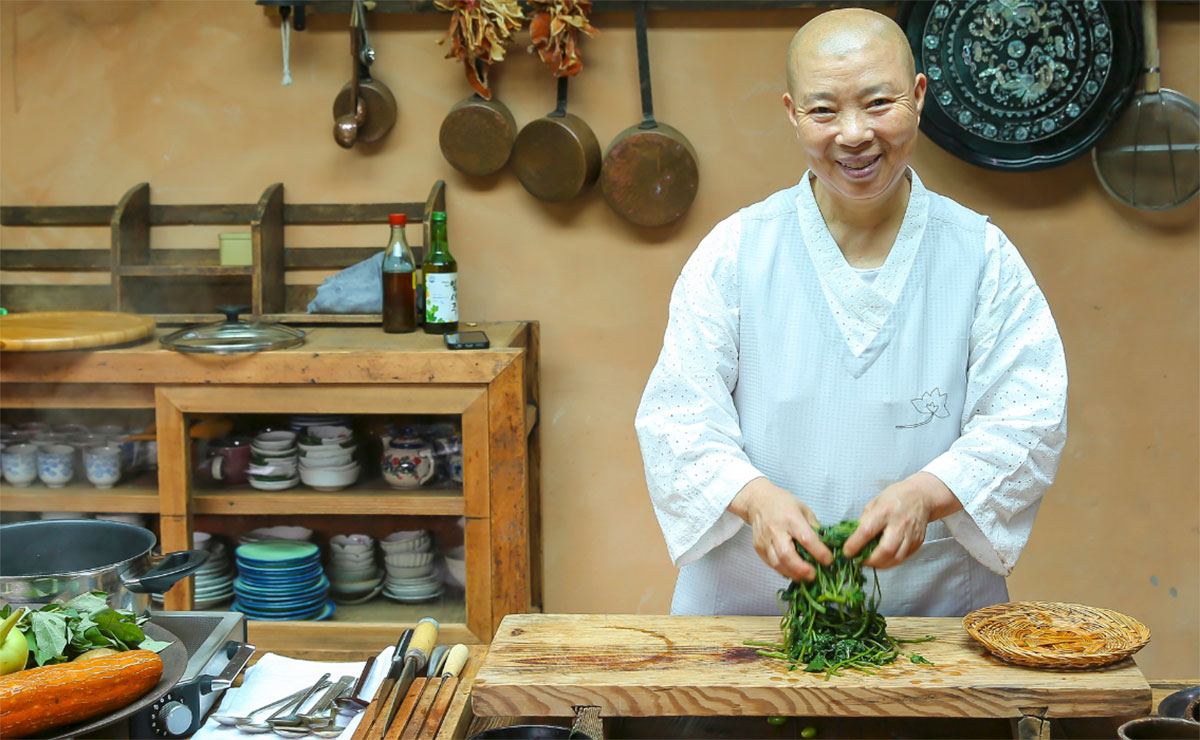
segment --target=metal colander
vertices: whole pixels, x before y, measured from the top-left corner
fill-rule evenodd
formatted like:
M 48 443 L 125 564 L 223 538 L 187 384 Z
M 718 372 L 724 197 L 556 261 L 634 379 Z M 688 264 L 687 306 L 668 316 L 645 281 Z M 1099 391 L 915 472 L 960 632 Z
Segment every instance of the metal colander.
M 1123 115 L 1093 149 L 1092 156 L 1095 169 L 1106 190 L 1115 198 L 1129 206 L 1145 210 L 1166 210 L 1180 206 L 1196 196 L 1200 187 L 1200 108 L 1195 101 L 1176 91 L 1160 87 L 1159 79 L 1155 0 L 1143 0 L 1144 29 L 1146 36 L 1146 70 L 1144 90 L 1134 97 Z

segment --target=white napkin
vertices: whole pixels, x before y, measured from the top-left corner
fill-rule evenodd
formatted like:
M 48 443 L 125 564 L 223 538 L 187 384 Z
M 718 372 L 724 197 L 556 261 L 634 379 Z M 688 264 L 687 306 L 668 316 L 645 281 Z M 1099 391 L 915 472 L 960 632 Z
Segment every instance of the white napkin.
M 325 673 L 330 673 L 328 681 L 335 682 L 343 675 L 351 675 L 357 680 L 366 662 L 339 663 L 298 660 L 267 652 L 257 663 L 246 670 L 241 686 L 227 691 L 211 714 L 228 714 L 243 716 L 257 708 L 311 686 Z M 387 647 L 379 655 L 359 695 L 369 701 L 385 677 L 389 668 L 394 647 Z M 193 740 L 244 740 L 249 736 L 234 727 L 218 724 L 211 716 L 193 736 Z M 352 716 L 345 713 L 339 714 L 337 721 L 346 723 L 347 728 L 339 737 L 351 737 L 362 716 L 361 710 Z M 272 709 L 255 716 L 255 721 L 263 721 L 276 710 Z

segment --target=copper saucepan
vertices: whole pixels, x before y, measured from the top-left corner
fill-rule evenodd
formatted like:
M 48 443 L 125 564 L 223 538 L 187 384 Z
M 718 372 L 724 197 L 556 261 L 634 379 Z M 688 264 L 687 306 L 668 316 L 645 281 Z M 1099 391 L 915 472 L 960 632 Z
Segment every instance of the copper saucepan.
M 641 226 L 663 226 L 676 220 L 688 210 L 696 195 L 699 173 L 695 150 L 685 136 L 675 128 L 655 120 L 653 110 L 644 0 L 635 7 L 638 61 L 643 117 L 643 121 L 621 132 L 612 142 L 605 153 L 600 176 L 601 190 L 610 207 L 630 221 Z
M 556 109 L 549 114 L 526 125 L 516 137 L 512 157 L 514 170 L 519 180 L 528 192 L 542 200 L 552 202 L 567 201 L 577 196 L 594 183 L 599 175 L 601 160 L 600 146 L 594 132 L 582 118 L 567 112 L 568 76 L 558 77 Z
M 439 144 L 445 159 L 454 167 L 465 174 L 479 176 L 494 174 L 504 167 L 511 155 L 517 131 L 515 120 L 508 108 L 493 96 L 489 101 L 477 93 L 456 103 L 443 120 L 439 132 Z

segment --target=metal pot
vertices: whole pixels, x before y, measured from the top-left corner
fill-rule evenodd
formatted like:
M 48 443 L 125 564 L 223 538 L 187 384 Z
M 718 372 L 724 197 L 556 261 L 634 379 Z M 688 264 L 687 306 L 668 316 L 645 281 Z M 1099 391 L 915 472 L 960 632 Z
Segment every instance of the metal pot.
M 550 202 L 562 202 L 572 199 L 594 184 L 599 174 L 601 159 L 600 146 L 595 134 L 584 120 L 573 114 L 567 112 L 567 97 L 568 77 L 559 77 L 556 109 L 544 117 L 531 122 L 522 129 L 515 140 L 512 155 L 513 167 L 518 179 L 526 190 L 539 199 Z
M 143 614 L 149 611 L 151 594 L 163 594 L 180 580 L 197 570 L 207 560 L 207 551 L 192 550 L 169 553 L 155 562 L 150 553 L 157 540 L 152 532 L 130 524 L 101 520 L 42 520 L 0 525 L 0 601 L 13 605 L 39 605 L 66 600 L 90 591 L 102 591 L 108 594 L 110 607 Z
M 636 37 L 643 121 L 620 132 L 605 151 L 599 179 L 603 196 L 613 210 L 635 224 L 641 226 L 664 226 L 677 220 L 689 209 L 696 196 L 699 178 L 698 161 L 695 150 L 689 141 L 679 130 L 655 119 L 653 109 L 644 0 L 635 6 Z

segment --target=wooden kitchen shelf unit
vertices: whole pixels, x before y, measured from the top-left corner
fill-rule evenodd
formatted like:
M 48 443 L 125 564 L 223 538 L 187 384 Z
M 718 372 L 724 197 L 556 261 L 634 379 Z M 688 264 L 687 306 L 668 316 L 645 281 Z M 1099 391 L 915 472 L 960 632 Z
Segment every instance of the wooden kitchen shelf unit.
M 156 340 L 133 346 L 85 351 L 3 353 L 4 384 L 0 408 L 70 408 L 80 399 L 91 398 L 92 408 L 144 406 L 147 387 L 153 391 L 159 467 L 156 479 L 135 479 L 105 492 L 82 482 L 56 492 L 42 487 L 0 489 L 0 509 L 11 511 L 77 511 L 157 513 L 163 551 L 189 550 L 194 517 L 203 516 L 206 523 L 268 515 L 281 523 L 290 515 L 301 521 L 363 520 L 409 522 L 427 517 L 464 518 L 467 585 L 459 603 L 447 603 L 443 612 L 464 616 L 441 626 L 446 641 L 489 642 L 502 616 L 541 609 L 541 575 L 537 404 L 539 327 L 534 321 L 479 324 L 492 341 L 489 350 L 448 351 L 436 334 L 384 334 L 378 327 L 328 326 L 311 328 L 304 346 L 249 355 L 192 355 L 163 350 Z M 189 421 L 197 414 L 286 414 L 290 413 L 373 415 L 457 415 L 462 421 L 464 479 L 461 487 L 394 491 L 375 479 L 337 492 L 321 493 L 303 487 L 268 493 L 248 488 L 210 489 L 193 483 Z M 292 655 L 316 641 L 335 652 L 374 650 L 393 641 L 420 605 L 382 605 L 382 619 L 358 621 L 370 611 L 348 608 L 346 622 L 250 622 L 249 639 L 261 649 Z M 185 579 L 166 595 L 165 608 L 175 610 L 192 608 L 191 579 Z
M 6 273 L 4 306 L 11 311 L 58 310 L 114 310 L 147 314 L 166 324 L 218 320 L 215 305 L 249 305 L 251 313 L 267 320 L 314 324 L 379 323 L 379 314 L 309 314 L 304 311 L 316 292 L 316 285 L 291 283 L 286 277 L 289 270 L 341 270 L 379 253 L 383 247 L 286 247 L 284 233 L 286 226 L 386 223 L 390 213 L 405 213 L 410 223 L 422 225 L 422 240 L 412 245 L 419 264 L 428 240 L 428 225 L 432 211 L 445 209 L 445 185 L 438 179 L 423 202 L 396 202 L 357 204 L 286 204 L 283 183 L 269 185 L 255 204 L 152 204 L 150 183 L 135 184 L 114 206 L 0 206 L 0 227 L 110 227 L 110 249 L 24 249 L 10 247 L 20 239 L 1 239 L 8 247 L 0 249 L 0 268 Z M 151 248 L 151 232 L 156 226 L 236 226 L 250 230 L 253 264 L 246 266 L 220 265 L 217 245 L 201 249 Z

